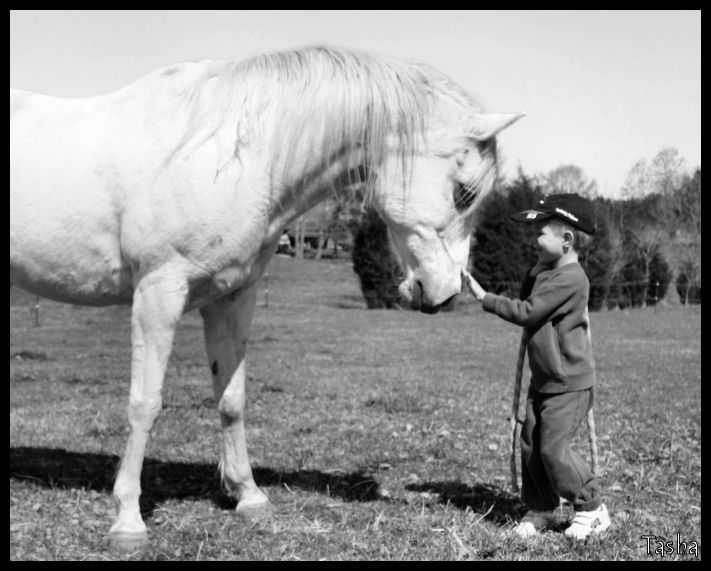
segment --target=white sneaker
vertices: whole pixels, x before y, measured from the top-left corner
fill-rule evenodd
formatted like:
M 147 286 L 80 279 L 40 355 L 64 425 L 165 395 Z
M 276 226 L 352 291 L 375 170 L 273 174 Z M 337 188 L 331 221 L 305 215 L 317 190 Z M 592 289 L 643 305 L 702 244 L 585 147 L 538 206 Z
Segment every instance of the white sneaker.
M 535 536 L 539 533 L 535 527 L 533 523 L 527 521 L 525 522 L 521 521 L 514 529 L 514 531 L 520 538 L 527 538 Z
M 520 523 L 514 528 L 514 532 L 520 537 L 525 538 L 531 537 L 537 535 L 539 531 L 559 522 L 561 515 L 560 509 L 549 511 L 543 511 L 529 510 L 523 517 Z
M 603 503 L 600 507 L 592 511 L 576 511 L 574 519 L 571 525 L 565 530 L 564 535 L 567 537 L 578 540 L 582 540 L 586 538 L 591 534 L 598 534 L 604 531 L 610 526 L 611 522 L 607 509 Z

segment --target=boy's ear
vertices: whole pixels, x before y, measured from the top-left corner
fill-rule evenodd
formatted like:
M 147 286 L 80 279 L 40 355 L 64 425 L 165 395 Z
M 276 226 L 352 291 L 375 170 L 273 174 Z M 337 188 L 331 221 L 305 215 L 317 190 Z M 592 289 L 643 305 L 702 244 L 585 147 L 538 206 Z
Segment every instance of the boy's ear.
M 575 235 L 572 231 L 568 230 L 565 230 L 563 235 L 564 241 L 568 242 L 570 246 L 576 245 L 575 244 Z

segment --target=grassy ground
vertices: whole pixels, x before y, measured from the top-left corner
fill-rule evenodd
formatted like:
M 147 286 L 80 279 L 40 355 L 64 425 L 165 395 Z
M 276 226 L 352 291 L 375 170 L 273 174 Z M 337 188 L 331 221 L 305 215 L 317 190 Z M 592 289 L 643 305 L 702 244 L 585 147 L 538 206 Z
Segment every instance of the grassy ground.
M 676 540 L 701 542 L 700 308 L 593 313 L 591 317 L 599 383 L 595 408 L 605 500 L 614 524 L 602 537 L 572 545 L 556 530 L 524 543 L 510 532 L 524 507 L 509 490 L 509 444 L 507 420 L 520 330 L 482 311 L 471 298 L 460 301 L 456 311 L 429 316 L 407 311 L 367 311 L 348 262 L 302 261 L 277 257 L 261 292 L 248 354 L 248 441 L 255 476 L 277 509 L 270 526 L 248 526 L 234 515 L 235 502 L 221 491 L 217 469 L 219 433 L 198 313 L 186 315 L 179 329 L 164 388 L 164 409 L 153 432 L 144 466 L 142 508 L 151 539 L 151 547 L 126 557 L 109 551 L 106 535 L 116 513 L 110 491 L 126 435 L 125 409 L 129 379 L 129 308 L 83 308 L 42 301 L 36 327 L 32 296 L 11 292 L 10 403 L 10 560 L 319 560 L 642 560 L 695 558 L 676 552 Z M 587 439 L 581 430 L 577 449 L 588 454 Z M 658 544 L 650 535 L 661 541 L 674 541 L 672 554 Z

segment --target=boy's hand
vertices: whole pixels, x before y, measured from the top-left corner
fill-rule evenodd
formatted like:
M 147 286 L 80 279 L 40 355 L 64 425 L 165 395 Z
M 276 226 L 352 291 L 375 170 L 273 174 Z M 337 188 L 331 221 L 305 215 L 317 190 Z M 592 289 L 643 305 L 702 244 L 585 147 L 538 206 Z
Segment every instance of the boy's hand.
M 461 273 L 466 285 L 470 291 L 478 301 L 482 301 L 486 293 L 486 292 L 476 280 L 462 267 Z

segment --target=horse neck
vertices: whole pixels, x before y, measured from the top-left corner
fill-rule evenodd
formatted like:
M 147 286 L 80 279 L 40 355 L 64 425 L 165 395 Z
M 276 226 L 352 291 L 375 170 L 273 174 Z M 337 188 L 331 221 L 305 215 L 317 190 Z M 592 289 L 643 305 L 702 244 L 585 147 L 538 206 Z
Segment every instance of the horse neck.
M 296 219 L 329 197 L 338 196 L 347 188 L 359 183 L 360 179 L 359 173 L 362 172 L 363 153 L 359 150 L 342 153 L 340 157 L 332 161 L 325 167 L 321 166 L 302 176 L 295 183 L 282 185 L 275 194 L 276 198 L 273 204 L 271 222 L 270 226 L 275 235 L 279 234 Z

